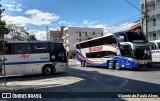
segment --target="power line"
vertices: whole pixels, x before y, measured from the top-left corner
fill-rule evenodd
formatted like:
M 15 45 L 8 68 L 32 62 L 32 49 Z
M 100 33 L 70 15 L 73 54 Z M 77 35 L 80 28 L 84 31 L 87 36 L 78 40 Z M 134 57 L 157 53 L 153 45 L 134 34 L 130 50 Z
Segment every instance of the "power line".
M 112 33 L 112 31 L 117 30 L 123 27 L 130 25 L 130 23 L 126 24 L 119 26 L 115 28 L 113 28 L 107 31 L 110 32 Z M 131 22 L 132 23 L 137 23 L 141 20 L 140 19 L 139 17 L 138 20 L 134 19 L 135 20 L 137 21 Z
M 125 20 L 114 25 L 111 26 L 115 26 L 123 23 L 127 21 L 129 21 L 134 18 L 138 17 L 140 14 L 138 14 L 134 16 Z
M 141 19 L 139 17 L 137 18 L 132 17 L 132 19 L 125 20 L 125 23 L 127 20 L 129 24 L 130 21 L 131 23 L 135 23 Z M 113 28 L 110 30 L 108 31 L 111 31 L 115 29 L 121 28 L 122 27 L 126 25 L 122 25 L 120 26 L 119 26 L 115 28 Z M 124 24 L 124 22 L 122 23 L 118 23 L 120 24 L 112 25 L 114 26 L 122 24 Z
M 143 12 L 133 4 L 127 0 L 124 0 L 131 5 L 136 9 L 141 12 Z

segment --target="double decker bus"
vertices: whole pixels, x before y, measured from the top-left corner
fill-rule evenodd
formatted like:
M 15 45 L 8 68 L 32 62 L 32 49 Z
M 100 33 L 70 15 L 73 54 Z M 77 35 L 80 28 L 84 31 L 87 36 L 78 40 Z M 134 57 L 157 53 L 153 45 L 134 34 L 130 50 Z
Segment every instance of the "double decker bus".
M 4 47 L 5 57 L 5 69 L 3 66 L 3 70 L 2 73 L 8 75 L 26 75 L 35 74 L 39 74 L 41 73 L 45 75 L 49 75 L 58 72 L 65 72 L 68 66 L 68 61 L 67 59 L 65 50 L 62 43 L 58 43 L 45 41 L 25 42 L 8 42 L 10 41 L 6 42 Z
M 150 41 L 152 50 L 152 62 L 154 63 L 158 63 L 159 65 L 160 61 L 160 40 L 153 40 L 155 41 Z
M 81 42 L 77 43 L 76 44 L 76 58 L 78 62 L 82 67 L 89 66 L 94 66 L 107 67 L 110 69 L 116 69 L 127 68 L 132 69 L 141 67 L 145 66 L 150 67 L 151 65 L 151 52 L 150 45 L 142 32 L 129 31 L 125 31 L 123 32 L 119 32 L 112 34 L 108 34 L 104 36 Z

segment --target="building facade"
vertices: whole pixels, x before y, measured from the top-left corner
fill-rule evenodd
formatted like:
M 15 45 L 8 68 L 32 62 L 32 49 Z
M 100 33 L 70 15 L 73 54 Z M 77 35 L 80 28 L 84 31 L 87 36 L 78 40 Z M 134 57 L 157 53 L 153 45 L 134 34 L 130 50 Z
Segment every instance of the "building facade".
M 146 24 L 146 20 L 147 20 L 147 30 L 148 34 L 147 36 L 149 41 L 154 40 L 160 40 L 160 0 L 146 0 L 146 2 L 145 4 L 145 0 L 141 0 L 141 11 L 144 12 L 147 10 L 147 16 L 148 14 L 147 18 L 144 16 L 144 13 L 142 13 L 142 28 L 146 34 L 145 30 L 146 30 L 145 28 Z M 146 9 L 145 10 L 145 6 L 146 4 Z
M 63 30 L 65 27 L 66 26 L 62 26 L 58 28 L 53 31 L 47 31 L 47 39 L 48 41 L 61 42 L 63 43 L 62 34 L 63 36 Z
M 64 46 L 67 52 L 69 58 L 71 58 L 75 56 L 75 49 L 76 51 L 75 47 L 75 43 L 76 43 L 90 39 L 98 37 L 103 36 L 103 28 L 92 28 L 76 27 L 68 27 L 64 28 L 64 29 L 62 37 Z
M 48 31 L 47 34 L 47 39 L 50 41 L 59 42 L 63 42 L 62 36 L 63 32 L 61 31 Z

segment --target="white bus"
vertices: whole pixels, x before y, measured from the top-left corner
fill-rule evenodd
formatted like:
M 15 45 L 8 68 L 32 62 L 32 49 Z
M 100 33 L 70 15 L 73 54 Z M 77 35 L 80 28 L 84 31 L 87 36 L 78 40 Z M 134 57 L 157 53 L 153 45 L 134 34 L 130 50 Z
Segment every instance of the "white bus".
M 6 42 L 5 45 L 5 74 L 8 75 L 26 75 L 35 74 L 39 74 L 41 73 L 45 75 L 49 75 L 58 72 L 65 72 L 68 67 L 68 61 L 67 59 L 65 50 L 62 43 L 46 42 L 48 41 L 43 42 L 41 41 L 38 41 L 34 42 Z M 3 69 L 2 73 L 4 73 L 4 66 Z
M 128 68 L 132 69 L 141 67 L 145 66 L 150 67 L 151 65 L 151 52 L 150 45 L 146 39 L 143 33 L 137 32 L 130 31 L 126 32 L 120 32 L 112 34 L 108 34 L 104 36 L 96 38 L 78 43 L 76 43 L 76 58 L 79 64 L 81 64 L 82 67 L 89 66 L 98 66 L 107 67 L 111 69 L 115 69 Z
M 152 49 L 152 62 L 155 63 L 160 63 L 160 40 L 153 40 L 155 41 L 150 41 Z

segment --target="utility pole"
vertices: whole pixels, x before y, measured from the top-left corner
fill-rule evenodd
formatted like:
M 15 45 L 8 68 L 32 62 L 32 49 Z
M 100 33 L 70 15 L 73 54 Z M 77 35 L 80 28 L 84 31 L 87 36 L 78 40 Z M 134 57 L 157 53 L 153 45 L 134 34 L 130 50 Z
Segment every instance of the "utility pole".
M 145 28 L 144 26 L 145 30 L 146 38 L 148 39 L 149 38 L 148 35 L 148 17 L 147 4 L 147 0 L 144 0 L 144 13 L 143 11 L 144 16 Z
M 5 9 L 0 8 L 0 54 L 1 52 L 0 59 L 0 75 L 4 76 L 0 78 L 2 78 L 2 85 L 4 82 L 4 86 L 6 86 L 6 77 L 5 64 L 5 58 L 4 45 L 5 44 L 4 37 L 5 32 L 6 28 L 5 29 L 6 26 L 4 25 L 6 25 L 4 21 L 1 20 L 2 14 L 3 13 Z M 0 6 L 1 7 L 2 7 L 1 3 Z
M 46 31 L 47 41 L 49 41 L 49 35 L 48 30 L 48 26 L 46 26 Z

